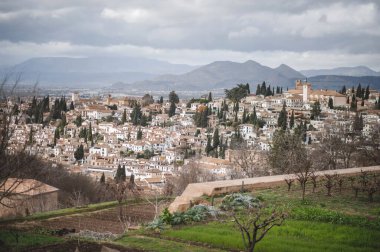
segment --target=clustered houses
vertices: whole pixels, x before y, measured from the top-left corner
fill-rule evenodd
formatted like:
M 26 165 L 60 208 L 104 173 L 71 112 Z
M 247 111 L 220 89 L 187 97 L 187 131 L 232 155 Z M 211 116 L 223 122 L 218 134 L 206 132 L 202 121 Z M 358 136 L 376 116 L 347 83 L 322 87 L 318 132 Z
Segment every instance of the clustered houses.
M 351 130 L 355 112 L 350 112 L 346 96 L 331 90 L 313 90 L 311 83 L 298 81 L 293 89 L 269 96 L 251 94 L 242 99 L 237 105 L 225 98 L 217 98 L 207 102 L 202 99 L 191 101 L 181 101 L 176 105 L 175 116 L 169 117 L 167 113 L 171 106 L 170 102 L 142 104 L 140 97 L 114 97 L 82 99 L 78 93 L 74 93 L 68 104 L 73 103 L 74 109 L 65 112 L 66 123 L 63 128 L 59 120 L 53 121 L 47 125 L 18 123 L 13 125 L 15 129 L 7 151 L 13 152 L 25 145 L 27 151 L 41 155 L 44 159 L 64 165 L 74 172 L 86 173 L 98 180 L 103 172 L 106 177 L 114 177 L 118 165 L 125 166 L 127 175 L 134 174 L 137 180 L 153 188 L 161 188 L 169 176 L 175 176 L 177 171 L 184 169 L 190 158 L 196 156 L 200 158 L 199 165 L 219 178 L 226 177 L 233 166 L 228 151 L 224 153 L 223 148 L 228 149 L 233 139 L 239 136 L 249 145 L 256 146 L 263 151 L 269 151 L 274 133 L 277 128 L 279 115 L 285 103 L 288 120 L 286 124 L 290 125 L 289 117 L 294 116 L 294 125 L 302 124 L 308 129 L 304 143 L 319 142 L 326 134 L 342 129 Z M 358 107 L 363 119 L 363 135 L 368 134 L 372 127 L 380 124 L 379 111 L 370 109 L 379 97 L 377 91 L 371 90 L 370 99 Z M 214 148 L 213 157 L 207 156 L 208 141 L 213 138 L 214 129 L 218 127 L 219 147 Z M 137 104 L 141 105 L 141 113 L 145 118 L 149 118 L 145 125 L 133 124 L 134 108 Z M 194 116 L 207 108 L 209 112 L 207 116 L 207 127 L 197 127 Z M 318 118 L 310 119 L 312 105 L 318 101 L 322 112 Z M 75 154 L 79 146 L 83 146 L 83 156 L 76 161 Z M 334 109 L 328 107 L 329 99 L 333 99 Z M 26 102 L 20 108 L 26 110 Z M 58 130 L 59 137 L 54 136 Z M 51 96 L 51 107 L 54 100 Z M 236 125 L 236 120 L 241 123 Z

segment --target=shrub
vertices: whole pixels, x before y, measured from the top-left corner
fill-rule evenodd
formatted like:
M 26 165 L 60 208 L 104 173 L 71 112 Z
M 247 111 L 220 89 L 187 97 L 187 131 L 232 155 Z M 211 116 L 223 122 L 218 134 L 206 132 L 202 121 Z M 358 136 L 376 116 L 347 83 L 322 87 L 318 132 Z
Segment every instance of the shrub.
M 165 229 L 165 224 L 161 218 L 157 218 L 155 219 L 147 225 L 147 228 L 151 230 L 153 230 L 157 232 L 159 232 Z
M 254 207 L 258 207 L 260 204 L 260 200 L 248 194 L 235 193 L 226 196 L 223 198 L 221 207 L 219 207 L 223 210 L 234 210 L 245 209 Z
M 370 220 L 366 217 L 362 216 L 354 216 L 345 214 L 335 211 L 325 209 L 317 207 L 300 207 L 292 209 L 291 218 L 298 220 L 315 221 L 327 222 L 333 224 L 353 225 L 370 228 L 376 229 L 380 229 L 380 218 L 375 218 L 377 219 Z

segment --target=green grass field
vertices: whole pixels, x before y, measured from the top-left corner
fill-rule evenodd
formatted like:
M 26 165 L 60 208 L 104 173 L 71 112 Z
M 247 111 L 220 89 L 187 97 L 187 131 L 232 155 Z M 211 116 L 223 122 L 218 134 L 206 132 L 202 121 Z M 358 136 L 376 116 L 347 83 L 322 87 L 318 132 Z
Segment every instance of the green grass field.
M 263 200 L 266 204 L 278 207 L 283 207 L 290 214 L 283 226 L 273 228 L 257 246 L 254 251 L 380 251 L 380 195 L 376 194 L 373 202 L 369 204 L 367 196 L 364 192 L 360 192 L 357 198 L 351 190 L 347 180 L 345 186 L 341 191 L 335 189 L 331 197 L 327 196 L 325 188 L 320 184 L 314 194 L 311 190 L 311 185 L 308 186 L 306 200 L 301 201 L 301 192 L 298 184 L 295 184 L 289 193 L 285 185 L 269 189 L 258 189 L 251 193 Z M 227 219 L 205 223 L 177 226 L 165 230 L 158 236 L 147 231 L 136 234 L 131 233 L 117 242 L 126 245 L 154 251 L 165 251 L 159 246 L 149 247 L 146 243 L 148 238 L 157 243 L 168 245 L 171 251 L 172 242 L 201 246 L 205 249 L 219 249 L 229 251 L 240 251 L 244 249 L 240 232 L 234 226 L 233 220 Z M 221 201 L 222 197 L 213 199 L 217 206 Z M 174 252 L 179 248 L 173 247 Z
M 34 247 L 56 243 L 59 243 L 63 241 L 63 239 L 51 236 L 46 234 L 42 234 L 31 232 L 19 232 L 7 230 L 0 230 L 0 240 L 3 244 L 0 244 L 0 252 L 10 251 L 14 251 L 23 250 L 32 247 Z
M 334 190 L 331 197 L 327 196 L 325 188 L 320 184 L 315 193 L 311 192 L 311 186 L 309 184 L 305 200 L 301 201 L 301 191 L 298 184 L 295 184 L 289 193 L 285 185 L 267 189 L 258 189 L 251 193 L 270 206 L 285 209 L 288 213 L 288 217 L 282 226 L 273 228 L 261 242 L 257 244 L 255 251 L 369 251 L 380 251 L 380 193 L 375 193 L 374 202 L 369 202 L 366 194 L 362 191 L 356 198 L 347 181 L 342 191 Z M 234 225 L 231 218 L 223 217 L 218 220 L 212 220 L 208 222 L 169 227 L 160 233 L 156 233 L 150 230 L 142 229 L 130 232 L 114 242 L 127 248 L 139 249 L 145 251 L 198 251 L 202 252 L 231 251 L 244 251 L 241 235 Z M 54 243 L 63 242 L 60 238 L 52 237 L 43 233 L 30 231 L 22 233 L 17 244 L 13 233 L 2 230 L 0 234 L 0 240 L 9 248 L 25 248 Z M 33 215 L 22 220 L 33 220 L 94 211 L 115 206 L 114 201 L 80 208 L 66 209 Z M 213 198 L 216 205 L 220 203 L 223 196 Z M 212 200 L 205 196 L 205 200 Z

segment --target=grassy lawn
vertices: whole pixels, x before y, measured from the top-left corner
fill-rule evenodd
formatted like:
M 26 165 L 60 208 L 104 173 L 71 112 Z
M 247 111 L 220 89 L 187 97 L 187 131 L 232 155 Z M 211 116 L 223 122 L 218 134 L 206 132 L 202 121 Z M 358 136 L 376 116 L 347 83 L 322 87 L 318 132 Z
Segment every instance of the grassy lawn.
M 288 220 L 283 226 L 273 228 L 261 242 L 257 246 L 257 251 L 354 251 L 379 251 L 380 247 L 380 231 L 376 230 L 369 230 L 364 228 L 308 221 L 300 221 Z M 163 237 L 175 238 L 185 241 L 190 241 L 206 243 L 218 248 L 230 250 L 244 250 L 242 243 L 240 233 L 233 226 L 233 222 L 220 223 L 222 222 L 211 222 L 207 224 L 186 226 L 176 229 L 169 229 L 163 232 Z
M 63 242 L 63 239 L 44 234 L 40 234 L 31 232 L 15 232 L 2 230 L 0 233 L 0 240 L 3 244 L 0 244 L 0 252 L 7 251 L 16 251 L 19 249 L 27 248 L 44 245 Z M 17 243 L 16 234 L 18 234 L 18 241 Z
M 258 189 L 253 192 L 253 195 L 260 197 L 269 203 L 277 205 L 286 203 L 294 206 L 307 205 L 315 207 L 319 207 L 337 211 L 352 215 L 359 215 L 371 217 L 375 216 L 380 217 L 380 194 L 376 193 L 374 196 L 374 202 L 369 203 L 367 194 L 363 192 L 359 192 L 358 196 L 356 199 L 353 191 L 349 186 L 349 182 L 346 180 L 346 184 L 340 193 L 338 190 L 333 190 L 332 196 L 326 196 L 326 190 L 323 185 L 319 185 L 315 193 L 312 193 L 311 186 L 309 183 L 304 203 L 301 200 L 302 196 L 300 188 L 296 182 L 289 193 L 285 185 L 269 189 Z
M 169 240 L 139 235 L 128 235 L 116 241 L 117 244 L 130 248 L 140 249 L 145 251 L 168 252 L 166 251 L 177 252 L 191 252 L 195 251 L 200 252 L 217 252 L 223 250 L 213 248 L 209 248 L 190 244 L 187 242 L 180 242 Z
M 380 193 L 374 194 L 374 202 L 369 203 L 367 195 L 361 191 L 356 199 L 347 179 L 341 191 L 334 189 L 331 196 L 327 196 L 325 187 L 320 184 L 314 194 L 311 189 L 312 187 L 309 183 L 305 201 L 301 201 L 301 191 L 299 185 L 295 183 L 289 193 L 285 185 L 268 189 L 257 189 L 252 194 L 270 205 L 277 207 L 284 207 L 289 213 L 289 217 L 283 226 L 273 228 L 257 246 L 257 251 L 380 251 Z M 239 251 L 244 249 L 240 232 L 235 229 L 232 221 L 219 222 L 221 221 L 204 224 L 198 224 L 175 227 L 165 230 L 162 234 L 162 238 L 174 239 L 178 241 L 208 244 L 216 248 Z M 214 198 L 215 206 L 221 202 L 222 197 Z

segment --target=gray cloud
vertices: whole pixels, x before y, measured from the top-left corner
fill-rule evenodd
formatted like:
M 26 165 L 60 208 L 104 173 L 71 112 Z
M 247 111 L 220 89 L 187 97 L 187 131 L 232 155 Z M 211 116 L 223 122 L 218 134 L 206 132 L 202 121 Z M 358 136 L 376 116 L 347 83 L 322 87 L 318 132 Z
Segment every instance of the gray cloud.
M 238 1 L 204 0 L 182 1 L 177 0 L 157 1 L 115 1 L 66 1 L 62 0 L 52 1 L 17 1 L 8 0 L 0 2 L 0 41 L 2 46 L 0 64 L 14 63 L 30 57 L 43 56 L 77 56 L 110 55 L 130 55 L 164 59 L 176 62 L 199 64 L 218 59 L 243 61 L 248 55 L 255 60 L 262 55 L 277 56 L 277 59 L 267 60 L 273 64 L 288 63 L 299 60 L 284 57 L 293 55 L 304 59 L 303 64 L 299 63 L 299 67 L 306 68 L 313 66 L 327 66 L 331 62 L 323 62 L 323 58 L 315 57 L 316 62 L 301 55 L 324 55 L 335 56 L 334 62 L 338 65 L 349 65 L 366 64 L 379 70 L 380 63 L 372 60 L 373 55 L 380 55 L 380 10 L 378 1 L 362 1 L 358 0 L 336 1 L 323 0 L 319 1 L 308 0 L 282 1 L 274 0 L 252 1 L 244 0 Z

